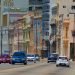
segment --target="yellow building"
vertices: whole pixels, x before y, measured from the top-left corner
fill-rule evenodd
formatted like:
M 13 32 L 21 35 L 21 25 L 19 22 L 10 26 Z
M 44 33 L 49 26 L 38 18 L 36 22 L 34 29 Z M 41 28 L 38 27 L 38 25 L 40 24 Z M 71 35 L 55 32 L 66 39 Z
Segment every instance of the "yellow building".
M 27 53 L 31 53 L 31 51 L 34 50 L 32 49 L 33 47 L 32 46 L 33 45 L 33 40 L 30 39 L 33 37 L 33 34 L 31 35 L 31 33 L 33 33 L 33 31 L 32 31 L 32 27 L 31 27 L 31 16 L 30 16 L 27 14 L 23 17 L 23 20 L 24 20 L 24 27 L 23 28 L 24 47 Z M 30 42 L 32 43 L 31 45 Z M 32 48 L 30 48 L 31 46 Z M 31 36 L 32 36 L 32 37 Z
M 42 20 L 40 15 L 38 14 L 33 13 L 35 12 L 30 12 L 23 17 L 24 21 L 24 28 L 23 26 L 24 34 L 24 46 L 27 52 L 27 53 L 36 54 L 40 54 L 41 53 L 41 49 L 42 47 L 41 48 L 42 44 L 42 37 L 40 33 L 42 32 L 42 28 L 40 27 L 43 25 L 39 24 L 41 21 Z M 39 26 L 38 24 L 36 28 L 36 25 L 37 21 L 40 21 L 38 22 Z M 39 36 L 37 35 L 40 34 Z M 36 20 L 36 21 L 35 22 L 35 20 Z M 37 32 L 36 33 L 36 31 L 37 31 Z
M 68 34 L 69 30 L 69 26 L 70 22 L 69 24 L 69 19 L 65 19 L 63 23 L 63 31 L 62 40 L 61 38 L 63 45 L 62 43 L 63 48 L 62 46 L 62 52 L 60 52 L 64 54 L 62 55 L 65 55 L 69 57 L 69 32 Z

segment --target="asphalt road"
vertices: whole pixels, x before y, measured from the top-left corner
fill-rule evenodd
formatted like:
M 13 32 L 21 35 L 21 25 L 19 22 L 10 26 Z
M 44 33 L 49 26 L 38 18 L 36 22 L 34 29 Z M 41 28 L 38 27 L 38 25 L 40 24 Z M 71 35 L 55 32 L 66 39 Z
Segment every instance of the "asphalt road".
M 45 62 L 41 63 L 43 62 L 38 63 L 40 62 L 36 63 L 34 65 L 34 63 L 26 65 L 11 65 L 10 64 L 11 68 L 0 70 L 0 75 L 75 75 L 75 63 L 71 63 L 71 67 L 70 68 L 64 67 L 55 67 L 57 66 L 53 63 L 47 63 Z M 6 67 L 6 64 L 5 65 Z M 15 67 L 12 67 L 13 66 Z
M 6 64 L 3 63 L 1 64 L 0 65 L 0 71 L 3 70 L 15 68 L 24 67 L 26 65 L 21 64 L 17 64 L 13 65 L 9 64 L 4 63 Z M 27 64 L 29 65 L 33 65 L 35 63 L 32 62 L 30 63 Z

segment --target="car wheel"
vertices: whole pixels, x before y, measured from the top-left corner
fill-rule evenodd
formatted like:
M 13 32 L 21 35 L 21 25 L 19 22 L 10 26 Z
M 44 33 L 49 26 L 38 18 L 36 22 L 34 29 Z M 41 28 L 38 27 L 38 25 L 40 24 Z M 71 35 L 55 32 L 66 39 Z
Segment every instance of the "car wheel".
M 49 61 L 46 62 L 49 63 Z
M 36 61 L 33 62 L 36 63 Z
M 68 64 L 67 67 L 70 67 Z
M 16 63 L 12 62 L 12 66 L 13 65 Z
M 11 62 L 8 63 L 11 64 Z
M 56 65 L 57 68 L 59 65 Z
M 24 62 L 24 65 L 27 65 L 27 62 Z

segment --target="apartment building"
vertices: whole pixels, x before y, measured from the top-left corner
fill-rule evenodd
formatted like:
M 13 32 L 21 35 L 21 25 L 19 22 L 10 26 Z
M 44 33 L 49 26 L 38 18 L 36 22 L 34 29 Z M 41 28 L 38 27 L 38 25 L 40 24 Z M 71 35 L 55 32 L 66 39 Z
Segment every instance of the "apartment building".
M 9 33 L 10 29 L 13 29 L 11 27 L 13 26 L 9 27 L 11 24 L 10 24 L 14 19 L 16 22 L 17 18 L 20 19 L 18 18 L 23 17 L 21 16 L 27 12 L 28 4 L 28 0 L 18 0 L 18 3 L 17 0 L 0 0 L 0 22 L 1 28 L 0 26 L 1 31 L 1 35 L 2 34 L 0 39 L 3 41 L 0 42 L 1 44 L 0 43 L 1 48 L 0 46 L 1 50 L 0 52 L 3 51 L 2 53 L 5 53 L 3 52 L 7 53 L 13 51 L 11 50 L 10 45 L 12 44 L 9 44 Z M 14 18 L 13 18 L 15 14 L 16 15 L 18 15 Z M 2 39 L 2 35 L 3 37 L 4 39 Z M 5 38 L 8 40 L 4 40 Z M 23 3 L 22 4 L 22 5 L 19 4 Z M 6 45 L 4 43 L 5 41 Z M 10 16 L 13 15 L 12 17 Z M 9 51 L 10 49 L 11 51 Z M 25 7 L 25 5 L 26 5 L 26 6 Z M 17 17 L 18 16 L 20 17 Z M 4 35 L 4 33 L 5 33 L 5 34 Z M 6 46 L 6 47 L 5 48 L 5 46 Z
M 1 52 L 0 50 L 0 55 L 5 54 L 3 53 L 9 54 L 9 48 L 8 44 L 9 46 L 8 41 L 8 32 L 7 21 L 6 17 L 7 18 L 5 14 L 3 17 L 3 13 L 5 9 L 5 8 L 9 7 L 13 7 L 13 0 L 0 0 L 0 48 Z
M 75 21 L 75 12 L 74 14 L 75 10 L 75 0 L 65 0 L 67 1 L 63 0 L 55 0 L 55 2 L 57 9 L 57 13 L 54 19 L 55 19 L 56 23 L 56 30 L 57 28 L 56 37 L 56 51 L 61 55 L 65 55 L 73 59 L 75 59 L 75 50 L 74 46 L 75 40 L 74 42 L 75 36 L 74 38 L 75 34 L 75 29 L 74 25 Z

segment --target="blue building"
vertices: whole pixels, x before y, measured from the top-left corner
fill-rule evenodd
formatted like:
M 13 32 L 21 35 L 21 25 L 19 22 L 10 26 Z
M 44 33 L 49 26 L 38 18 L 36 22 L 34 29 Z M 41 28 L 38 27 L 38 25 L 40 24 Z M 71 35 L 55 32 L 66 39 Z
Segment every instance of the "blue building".
M 43 29 L 43 34 L 44 38 L 42 39 L 49 40 L 49 35 L 50 23 L 50 0 L 43 0 L 42 11 L 42 23 L 43 27 L 42 25 Z
M 50 35 L 50 0 L 43 0 L 42 3 L 42 32 L 43 40 L 45 41 L 46 45 L 43 45 L 44 56 L 47 57 L 49 52 L 50 52 L 50 41 L 49 43 L 50 39 L 49 41 Z
M 44 0 L 29 0 L 29 11 L 38 10 L 42 10 L 42 1 Z

